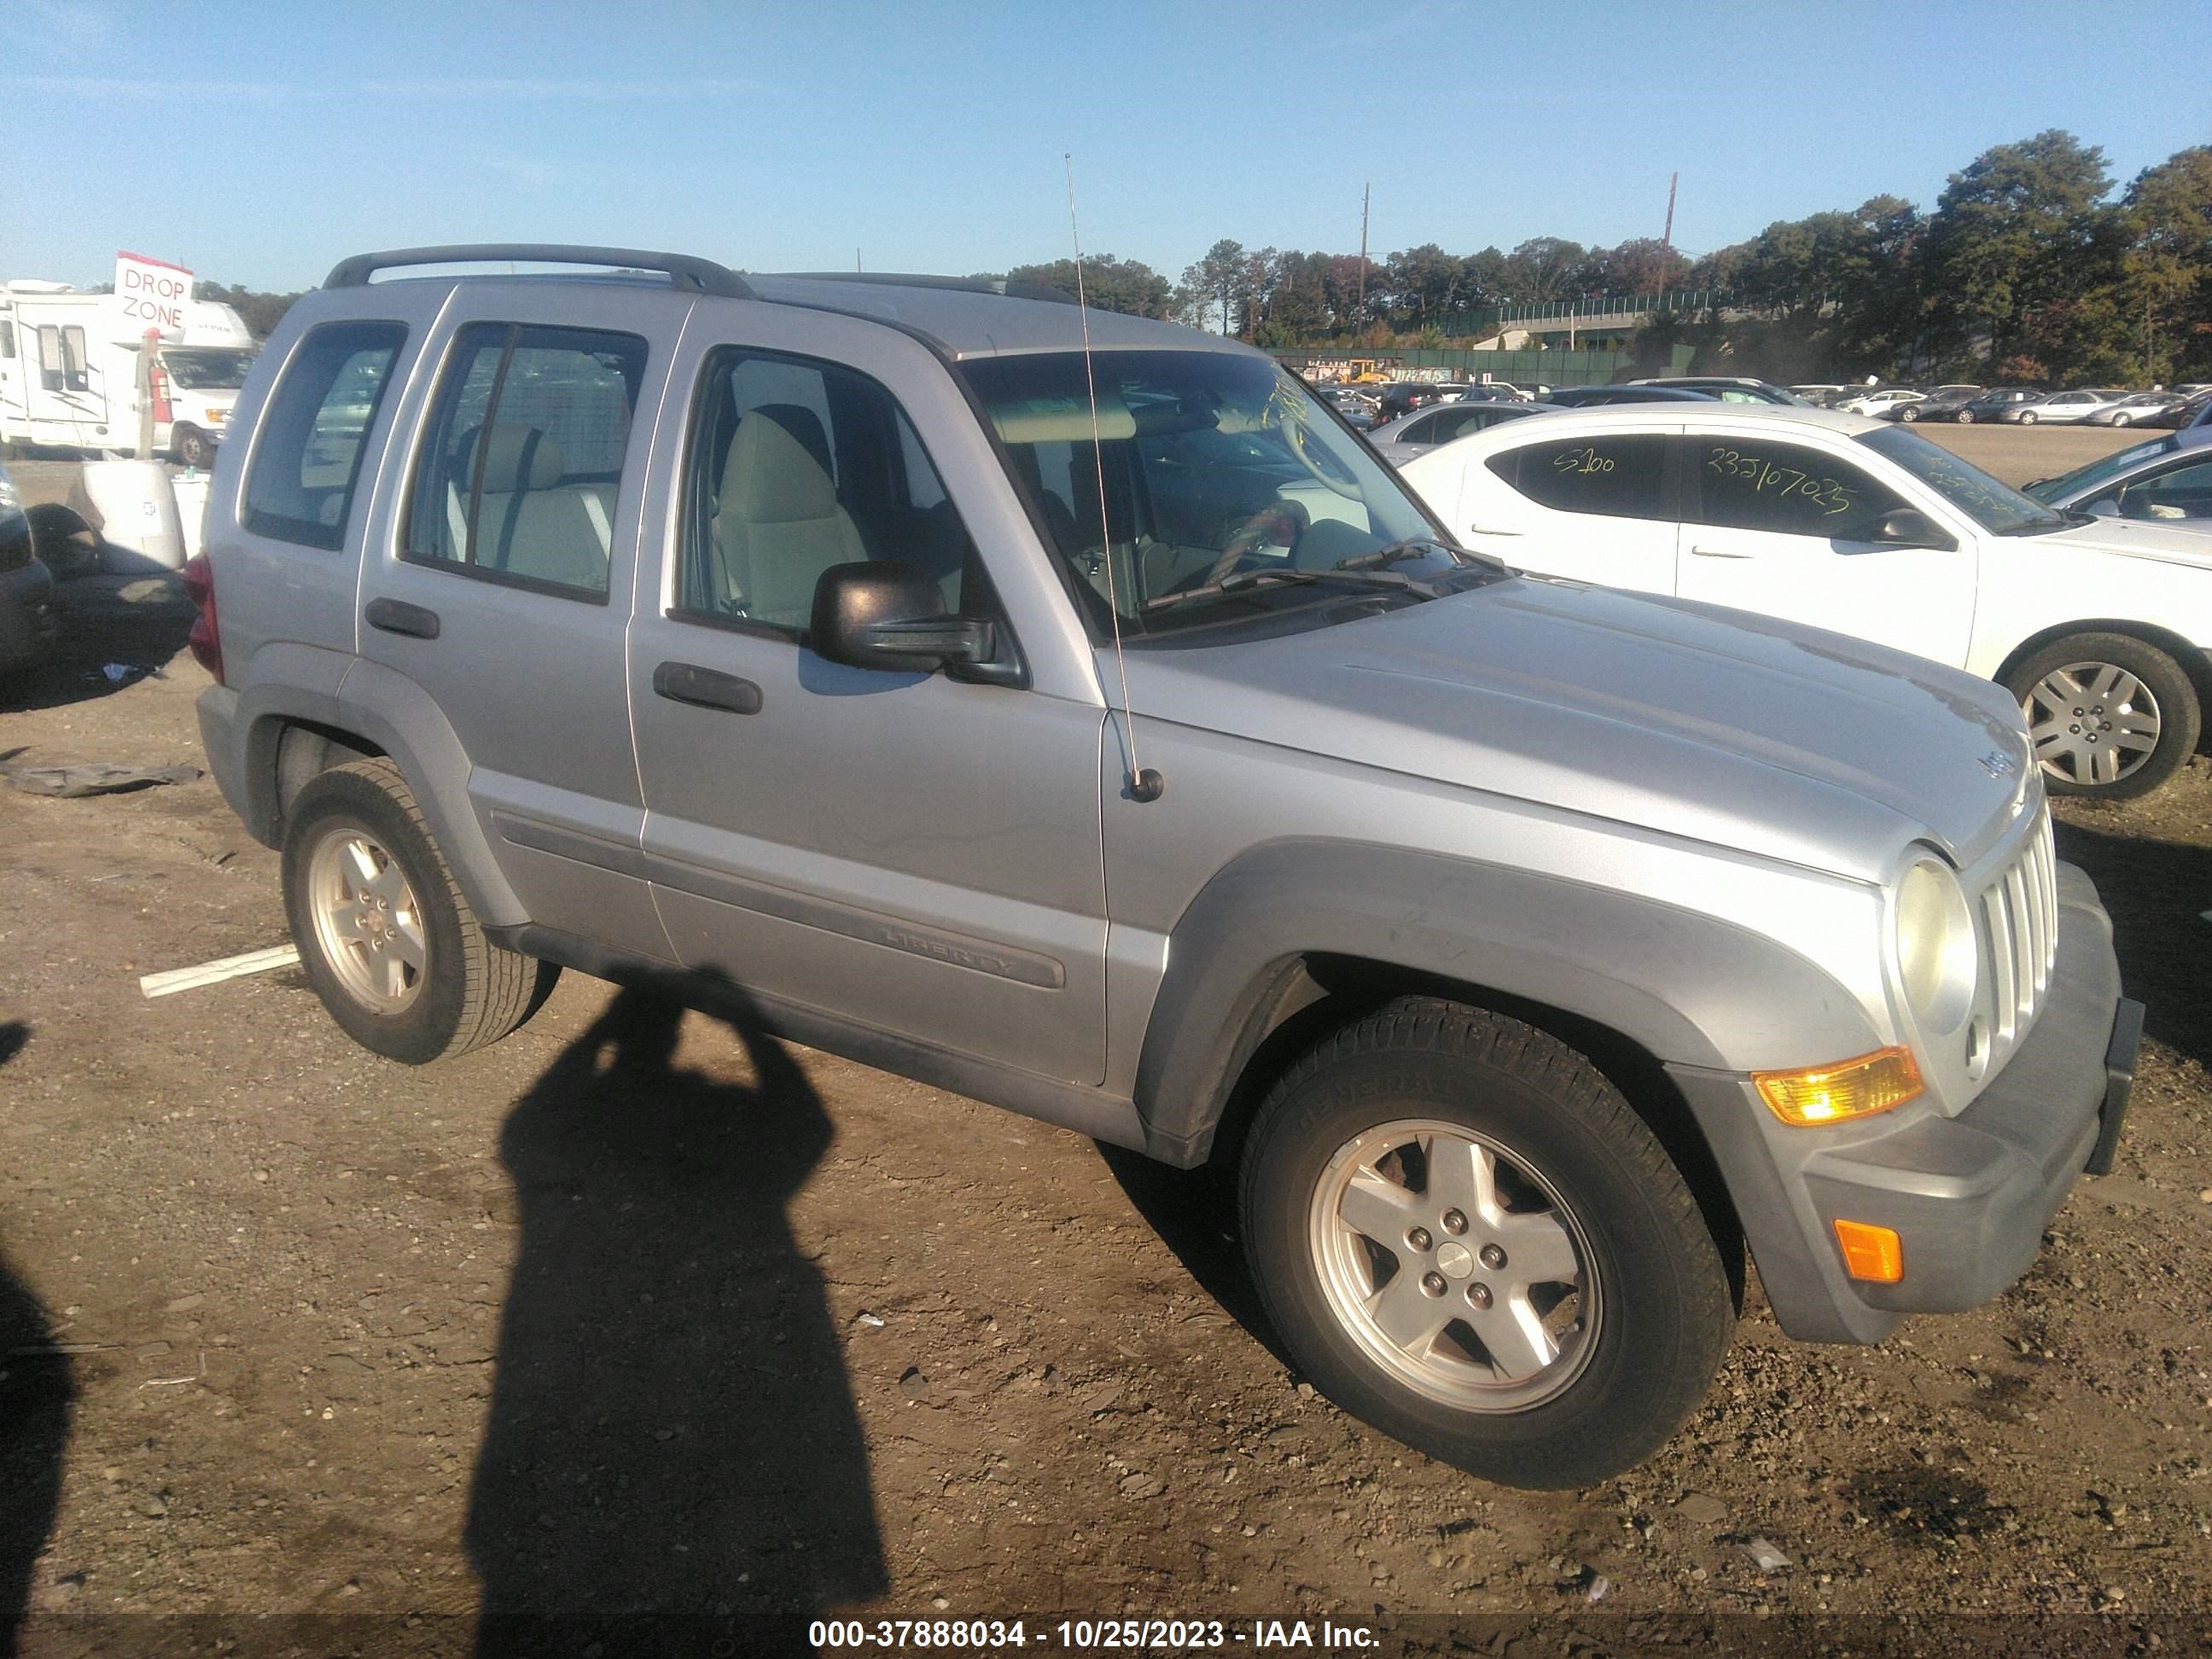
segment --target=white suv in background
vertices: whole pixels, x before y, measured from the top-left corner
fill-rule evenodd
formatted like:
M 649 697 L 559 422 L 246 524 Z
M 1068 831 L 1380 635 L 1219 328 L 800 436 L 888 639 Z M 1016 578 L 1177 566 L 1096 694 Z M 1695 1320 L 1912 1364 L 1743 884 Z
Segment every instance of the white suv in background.
M 2212 639 L 2212 547 L 2185 529 L 2051 510 L 1905 428 L 1831 410 L 1665 404 L 1565 412 L 1465 437 L 1406 464 L 1401 475 L 1463 544 L 1537 573 L 1722 605 L 1854 635 L 1998 680 L 2021 700 L 2049 787 L 2119 799 L 2148 793 L 2175 773 L 2196 749 Z

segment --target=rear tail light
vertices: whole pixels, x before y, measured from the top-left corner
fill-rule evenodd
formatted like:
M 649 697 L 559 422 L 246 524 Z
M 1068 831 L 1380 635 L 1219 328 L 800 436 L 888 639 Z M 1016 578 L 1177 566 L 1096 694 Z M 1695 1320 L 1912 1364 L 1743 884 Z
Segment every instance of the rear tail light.
M 202 552 L 187 562 L 182 573 L 185 588 L 198 613 L 188 636 L 188 644 L 195 658 L 219 684 L 225 682 L 212 569 L 206 554 Z

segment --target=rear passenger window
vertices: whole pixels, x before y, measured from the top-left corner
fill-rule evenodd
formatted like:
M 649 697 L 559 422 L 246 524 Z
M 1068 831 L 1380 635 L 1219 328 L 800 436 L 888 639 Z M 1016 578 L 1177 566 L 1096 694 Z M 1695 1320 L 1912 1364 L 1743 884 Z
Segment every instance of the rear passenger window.
M 1900 498 L 1853 465 L 1798 446 L 1693 436 L 1690 441 L 1695 464 L 1693 521 L 1711 526 L 1858 543 L 1871 540 L 1884 515 L 1904 504 Z
M 1489 459 L 1491 469 L 1524 495 L 1546 507 L 1565 512 L 1650 519 L 1664 518 L 1666 435 L 1653 434 L 1556 440 L 1508 451 Z
M 407 332 L 404 324 L 367 320 L 326 325 L 311 331 L 295 350 L 257 427 L 241 521 L 250 533 L 327 550 L 342 549 L 368 431 L 373 423 Z
M 845 562 L 894 560 L 918 567 L 939 581 L 947 611 L 988 616 L 994 610 L 971 539 L 907 416 L 886 389 L 864 375 L 835 365 L 727 348 L 711 355 L 702 372 L 687 457 L 685 508 L 676 609 L 679 614 L 758 625 L 800 636 L 810 621 L 814 590 L 823 570 Z
M 604 600 L 608 592 L 613 526 L 630 425 L 647 353 L 642 337 L 614 332 L 504 324 L 476 324 L 459 331 L 447 365 L 410 487 L 403 558 L 572 597 Z

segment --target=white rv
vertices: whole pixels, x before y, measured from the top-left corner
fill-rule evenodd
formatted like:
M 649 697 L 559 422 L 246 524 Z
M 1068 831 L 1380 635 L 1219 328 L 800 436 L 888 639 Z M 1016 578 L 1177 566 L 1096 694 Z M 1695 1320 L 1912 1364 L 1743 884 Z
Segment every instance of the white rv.
M 19 280 L 0 284 L 0 450 L 29 444 L 94 452 L 131 453 L 139 441 L 138 361 L 145 325 L 126 315 L 125 302 L 113 295 L 80 292 L 58 283 Z M 209 465 L 252 360 L 255 343 L 238 314 L 227 305 L 191 300 L 184 305 L 185 326 L 161 339 L 153 376 L 155 449 L 193 466 Z

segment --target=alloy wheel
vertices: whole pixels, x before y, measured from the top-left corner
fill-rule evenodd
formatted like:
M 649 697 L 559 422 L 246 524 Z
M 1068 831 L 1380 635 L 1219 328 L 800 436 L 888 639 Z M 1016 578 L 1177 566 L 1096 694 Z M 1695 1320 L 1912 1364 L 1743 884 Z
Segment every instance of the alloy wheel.
M 2106 787 L 2130 777 L 2148 763 L 2159 744 L 2162 721 L 2156 699 L 2142 680 L 2115 664 L 2085 661 L 2064 665 L 2044 675 L 2030 690 L 2023 704 L 2038 761 L 2050 775 L 2081 787 Z
M 373 1012 L 391 1016 L 406 1010 L 421 993 L 428 964 L 428 942 L 417 900 L 403 869 L 380 842 L 358 828 L 342 824 L 331 826 L 314 845 L 308 861 L 307 902 L 320 951 L 345 994 Z

